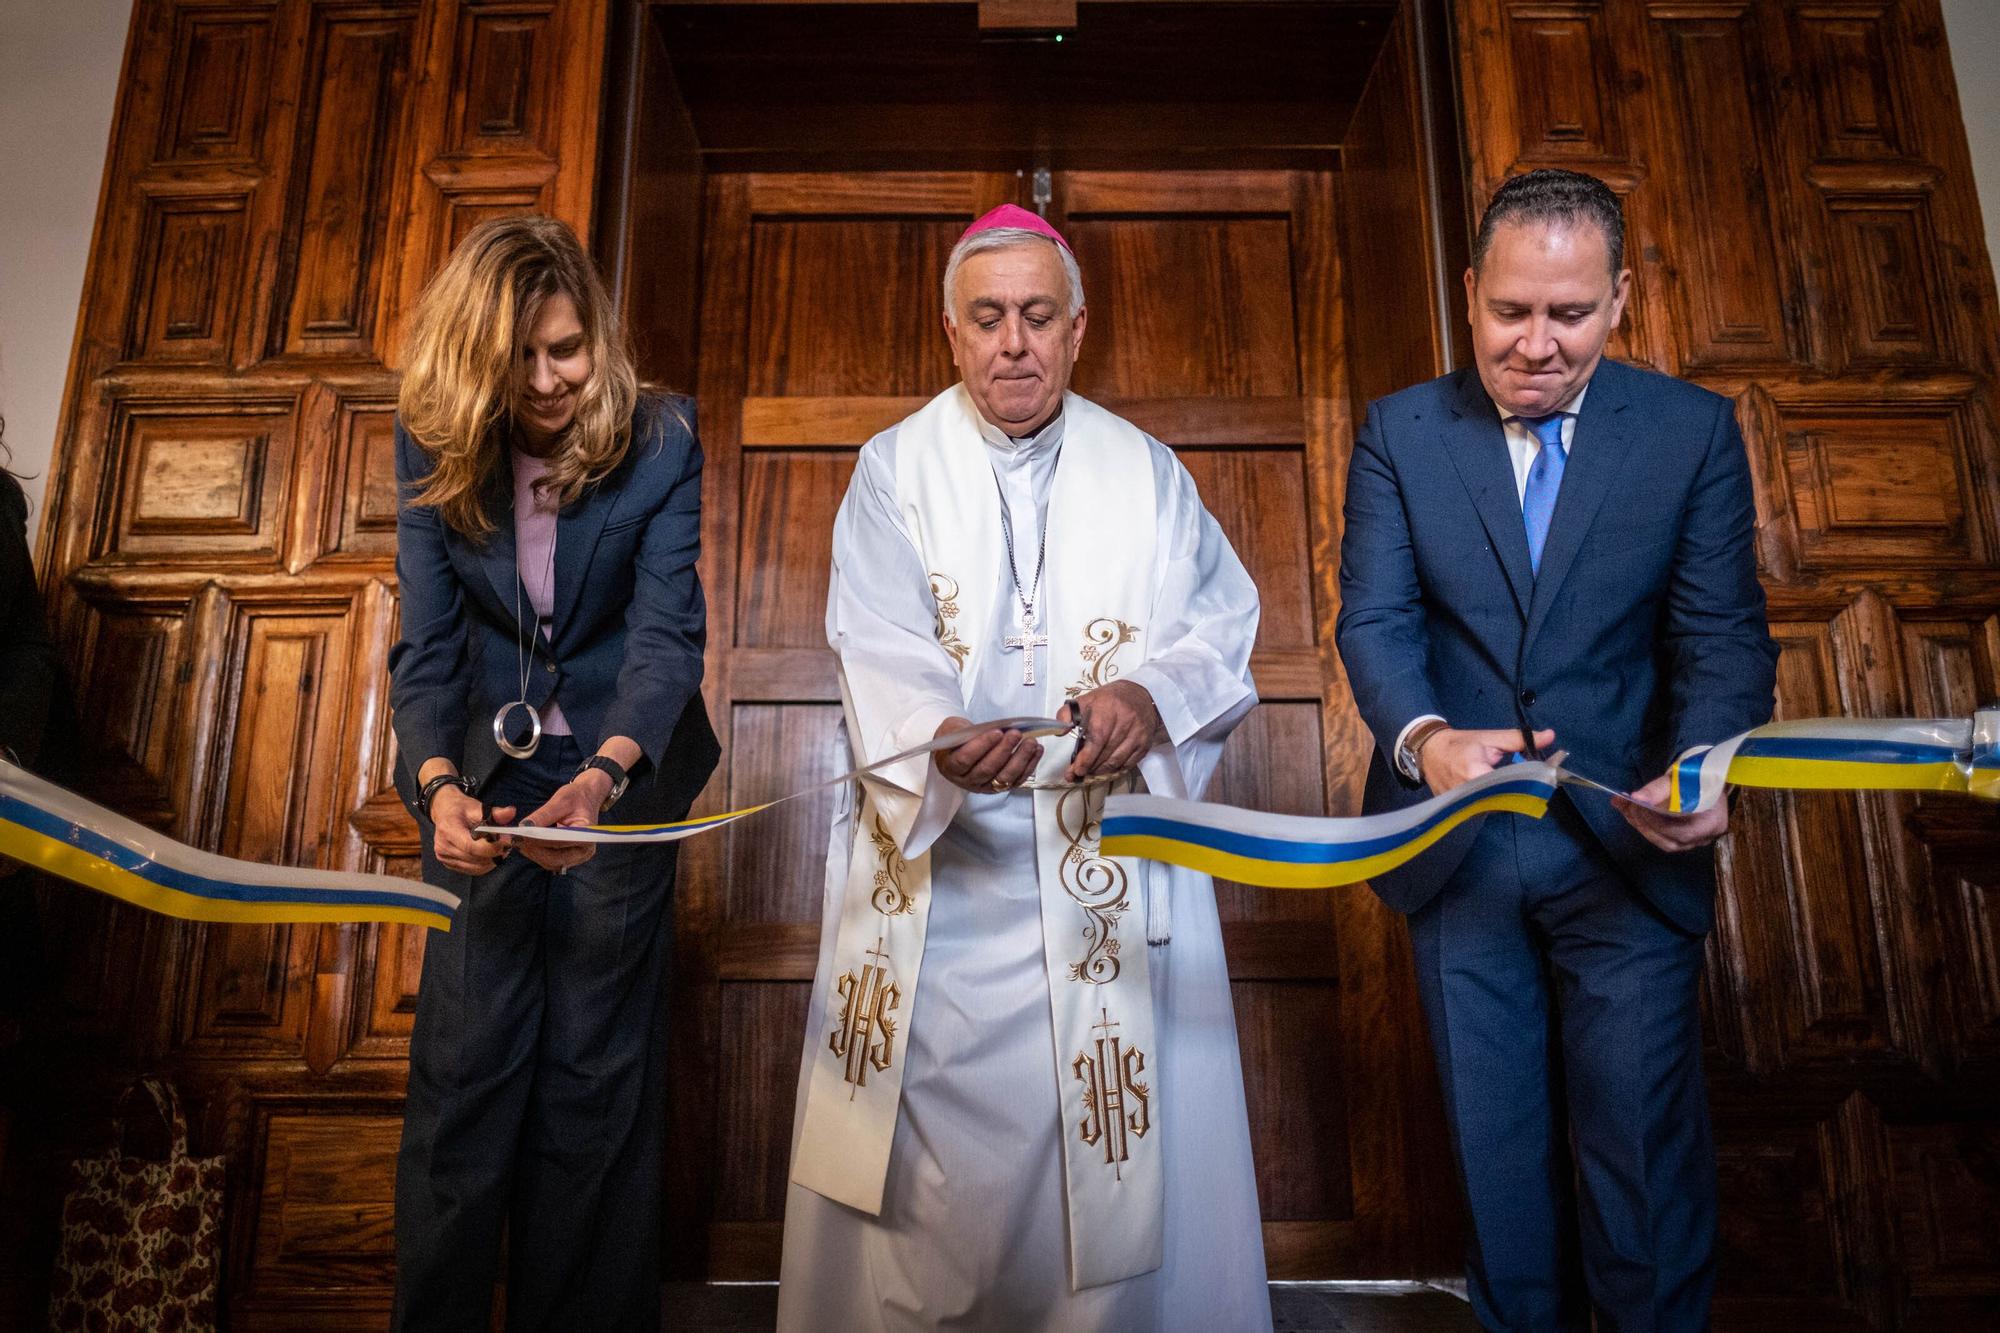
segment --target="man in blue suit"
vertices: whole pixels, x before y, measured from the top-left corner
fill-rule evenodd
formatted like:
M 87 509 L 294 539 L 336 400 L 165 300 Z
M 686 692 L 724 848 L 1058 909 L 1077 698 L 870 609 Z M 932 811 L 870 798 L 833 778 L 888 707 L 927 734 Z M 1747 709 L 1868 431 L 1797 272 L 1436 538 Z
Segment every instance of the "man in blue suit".
M 1618 198 L 1598 179 L 1567 171 L 1536 171 L 1505 182 L 1482 219 L 1466 279 L 1476 366 L 1374 402 L 1357 437 L 1348 481 L 1338 640 L 1359 708 L 1377 741 L 1363 799 L 1368 813 L 1408 806 L 1559 741 L 1578 771 L 1634 794 L 1631 802 L 1563 789 L 1540 822 L 1504 816 L 1469 822 L 1414 862 L 1373 882 L 1379 896 L 1408 917 L 1418 980 L 1469 1210 L 1468 1283 L 1475 1311 L 1488 1328 L 1527 1330 L 1603 1328 L 1660 1330 L 1704 1327 L 1713 1283 L 1716 1172 L 1701 1067 L 1698 979 L 1715 886 L 1711 844 L 1727 831 L 1728 808 L 1682 818 L 1658 812 L 1672 760 L 1769 719 L 1777 660 L 1756 575 L 1751 475 L 1729 400 L 1683 382 L 1602 359 L 1630 292 Z

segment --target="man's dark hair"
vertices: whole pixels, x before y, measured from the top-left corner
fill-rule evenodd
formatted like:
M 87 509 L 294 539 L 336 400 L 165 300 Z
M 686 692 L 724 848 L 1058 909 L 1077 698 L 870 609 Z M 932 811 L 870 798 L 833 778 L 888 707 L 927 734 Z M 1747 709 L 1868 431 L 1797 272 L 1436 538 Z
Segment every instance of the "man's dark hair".
M 1481 219 L 1473 246 L 1472 267 L 1478 270 L 1490 248 L 1496 230 L 1502 223 L 1547 223 L 1572 227 L 1586 222 L 1598 227 L 1605 236 L 1613 278 L 1624 268 L 1624 223 L 1620 201 L 1608 185 L 1592 175 L 1561 169 L 1539 169 L 1506 179 L 1495 193 Z

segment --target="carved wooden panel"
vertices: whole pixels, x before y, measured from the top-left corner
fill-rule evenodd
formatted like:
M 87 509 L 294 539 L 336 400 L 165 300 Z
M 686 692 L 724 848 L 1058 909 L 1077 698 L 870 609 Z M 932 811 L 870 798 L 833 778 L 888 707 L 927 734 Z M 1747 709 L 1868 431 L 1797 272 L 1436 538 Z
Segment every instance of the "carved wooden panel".
M 1882 3 L 1838 6 L 1793 6 L 1793 22 L 1799 37 L 1804 93 L 1812 108 L 1810 146 L 1814 157 L 1832 160 L 1861 160 L 1905 157 L 1908 126 L 1898 104 L 1902 99 L 1892 54 L 1897 36 L 1890 30 L 1896 6 L 1886 0 Z
M 349 555 L 379 560 L 394 559 L 397 500 L 394 465 L 394 398 L 338 398 L 331 432 L 334 453 L 329 476 L 339 484 L 328 487 L 321 539 L 328 555 Z
M 115 407 L 112 442 L 121 481 L 100 542 L 103 555 L 130 558 L 156 557 L 199 550 L 213 556 L 276 558 L 283 538 L 280 522 L 290 472 L 292 399 L 128 400 Z
M 293 191 L 283 242 L 284 267 L 277 286 L 283 325 L 273 328 L 271 352 L 369 356 L 374 350 L 380 268 L 384 259 L 387 202 L 392 188 L 415 17 L 413 6 L 381 10 L 316 10 L 308 48 L 305 104 L 301 109 Z
M 1989 559 L 1987 538 L 1967 497 L 1974 495 L 1968 429 L 1962 405 L 1950 403 L 1844 404 L 1817 406 L 1797 402 L 1779 406 L 1785 467 L 1801 565 L 1808 569 L 1900 563 L 1960 565 Z
M 1935 313 L 1948 309 L 1949 296 L 1940 299 L 1936 291 L 1943 272 L 1938 262 L 1927 202 L 1924 195 L 1836 195 L 1826 199 L 1833 230 L 1835 268 L 1847 297 L 1845 331 L 1849 366 L 1932 365 L 1944 359 L 1943 328 L 1950 327 Z
M 1214 516 L 1257 585 L 1262 605 L 1257 645 L 1263 649 L 1314 649 L 1317 625 L 1308 548 L 1307 489 L 1301 448 L 1279 450 L 1181 449 L 1177 455 L 1193 477 L 1205 508 Z
M 738 585 L 737 642 L 740 646 L 825 649 L 827 641 L 825 616 L 834 516 L 855 467 L 855 454 L 847 451 L 761 450 L 744 454 L 738 531 L 740 568 L 745 572 Z
M 219 849 L 230 855 L 277 864 L 313 865 L 332 834 L 332 800 L 339 769 L 340 701 L 346 696 L 344 614 L 239 607 L 229 678 L 240 682 L 227 779 L 211 789 L 225 794 L 214 816 Z M 307 969 L 316 947 L 317 928 L 306 926 L 212 926 L 199 929 L 197 982 L 192 992 L 187 1037 L 199 1045 L 245 1050 L 266 1045 L 292 1052 L 305 1035 Z
M 727 830 L 732 873 L 722 892 L 730 920 L 746 923 L 793 923 L 809 925 L 816 945 L 823 890 L 828 838 L 838 793 L 829 788 L 770 812 L 755 823 Z M 851 765 L 839 739 L 840 709 L 828 703 L 742 703 L 734 709 L 727 808 L 741 808 L 832 777 Z
M 556 39 L 553 3 L 486 5 L 470 12 L 460 26 L 454 69 L 461 75 L 453 90 L 449 152 L 500 154 L 532 153 L 553 158 L 551 93 L 555 86 L 550 60 L 537 58 L 537 48 Z
M 167 196 L 150 200 L 126 343 L 126 356 L 140 360 L 226 363 L 242 283 L 247 227 L 246 198 L 238 194 L 212 197 Z
M 256 154 L 261 130 L 262 97 L 269 75 L 274 11 L 266 5 L 235 8 L 187 7 L 174 13 L 173 51 L 168 64 L 172 78 L 165 95 L 156 155 L 160 162 L 250 162 Z
M 888 217 L 859 219 L 807 217 L 758 220 L 751 239 L 750 395 L 932 396 L 956 378 L 940 328 L 941 297 L 939 280 L 946 257 L 966 220 Z
M 1081 215 L 1073 204 L 1066 230 L 1083 271 L 1091 318 L 1073 382 L 1078 392 L 1090 397 L 1245 397 L 1298 394 L 1297 330 L 1291 296 L 1291 246 L 1288 197 L 1285 216 L 1150 218 Z M 1167 290 L 1175 294 L 1170 307 L 1158 297 Z
M 1603 5 L 1596 0 L 1573 3 L 1525 3 L 1515 0 L 1502 11 L 1512 69 L 1523 91 L 1519 137 L 1521 155 L 1538 160 L 1617 161 L 1627 155 L 1620 94 Z
M 1661 107 L 1686 226 L 1677 235 L 1673 262 L 1680 272 L 1682 363 L 1689 367 L 1781 365 L 1795 358 L 1787 318 L 1789 284 L 1776 242 L 1775 224 L 1766 184 L 1769 169 L 1754 147 L 1770 140 L 1755 99 L 1765 72 L 1755 53 L 1757 40 L 1749 4 L 1717 7 L 1713 16 L 1680 17 L 1675 9 L 1654 20 L 1654 70 L 1666 93 Z
M 248 1278 L 243 1300 L 273 1305 L 273 1314 L 342 1288 L 356 1289 L 383 1299 L 394 1267 L 394 1169 L 402 1117 L 380 1109 L 323 1111 L 305 1106 L 275 1107 L 258 1115 L 261 1159 Z

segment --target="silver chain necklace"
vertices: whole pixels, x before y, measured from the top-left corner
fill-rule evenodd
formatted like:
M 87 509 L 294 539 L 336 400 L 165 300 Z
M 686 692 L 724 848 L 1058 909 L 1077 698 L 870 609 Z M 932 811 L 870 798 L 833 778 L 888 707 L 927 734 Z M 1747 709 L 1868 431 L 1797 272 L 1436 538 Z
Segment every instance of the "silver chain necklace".
M 543 733 L 540 712 L 526 700 L 529 681 L 529 644 L 539 625 L 539 616 L 531 620 L 524 615 L 522 603 L 524 589 L 517 546 L 515 565 L 515 609 L 518 629 L 519 697 L 503 705 L 495 714 L 492 725 L 495 742 L 502 753 L 517 759 L 529 758 L 536 753 Z M 506 720 L 516 708 L 527 711 L 531 734 L 525 743 L 517 744 L 510 740 L 506 731 Z M 544 576 L 544 584 L 551 583 L 556 542 L 552 535 Z M 534 503 L 534 488 L 530 486 L 530 503 Z
M 1020 606 L 1020 624 L 1025 629 L 1032 629 L 1036 622 L 1036 604 L 1045 565 L 1047 528 L 1044 523 L 1040 536 L 1037 565 L 1030 588 L 1024 593 L 1020 582 L 1010 517 L 1003 501 L 1001 512 L 1004 537 L 1008 555 L 1010 577 Z

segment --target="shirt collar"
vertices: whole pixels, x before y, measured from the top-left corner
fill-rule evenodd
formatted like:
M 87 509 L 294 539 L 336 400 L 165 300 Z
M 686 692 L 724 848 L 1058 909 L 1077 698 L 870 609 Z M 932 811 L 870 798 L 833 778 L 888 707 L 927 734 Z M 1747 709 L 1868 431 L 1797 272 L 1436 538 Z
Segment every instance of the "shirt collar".
M 982 438 L 989 447 L 1007 457 L 1022 459 L 1037 457 L 1061 445 L 1067 413 L 1059 407 L 1057 414 L 1038 431 L 1030 436 L 1016 438 L 1010 436 L 975 411 L 974 415 L 979 427 Z
M 1555 414 L 1574 417 L 1579 415 L 1584 401 L 1591 385 L 1587 381 L 1573 399 Z M 1528 419 L 1511 412 L 1496 403 L 1494 405 L 1503 423 L 1518 421 L 1526 423 Z

